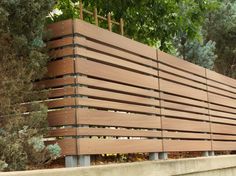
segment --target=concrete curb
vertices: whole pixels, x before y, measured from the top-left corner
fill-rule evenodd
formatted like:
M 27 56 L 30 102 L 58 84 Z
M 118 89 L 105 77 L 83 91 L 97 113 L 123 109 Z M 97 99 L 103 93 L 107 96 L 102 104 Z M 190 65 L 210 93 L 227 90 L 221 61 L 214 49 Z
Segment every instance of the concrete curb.
M 223 156 L 205 157 L 182 159 L 173 160 L 157 161 L 150 161 L 130 163 L 105 165 L 85 167 L 68 168 L 39 170 L 30 171 L 10 172 L 6 172 L 0 173 L 0 176 L 60 176 L 112 176 L 131 176 L 135 175 L 137 176 L 141 175 L 148 176 L 155 176 L 186 175 L 192 176 L 197 175 L 217 175 L 217 172 L 226 172 L 232 175 L 236 175 L 236 155 L 225 155 Z

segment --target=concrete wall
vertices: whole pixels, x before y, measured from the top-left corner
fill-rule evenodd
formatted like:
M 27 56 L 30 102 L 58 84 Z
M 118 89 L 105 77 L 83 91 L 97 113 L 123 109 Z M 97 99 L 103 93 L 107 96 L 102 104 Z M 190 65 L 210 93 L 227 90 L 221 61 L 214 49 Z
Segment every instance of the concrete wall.
M 10 172 L 0 173 L 0 176 L 68 176 L 129 176 L 167 176 L 171 175 L 200 176 L 210 176 L 208 175 L 217 176 L 236 176 L 236 155 L 228 155 L 226 156 L 204 157 L 199 158 L 183 159 L 174 160 L 158 161 L 151 161 L 132 163 L 121 164 L 117 164 L 98 166 L 70 168 L 60 169 L 40 170 L 20 172 Z

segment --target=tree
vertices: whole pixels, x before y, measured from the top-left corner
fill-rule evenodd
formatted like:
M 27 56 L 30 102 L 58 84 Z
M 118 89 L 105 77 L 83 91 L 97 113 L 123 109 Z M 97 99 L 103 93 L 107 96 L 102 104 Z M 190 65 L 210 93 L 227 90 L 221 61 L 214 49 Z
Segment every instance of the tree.
M 220 7 L 217 11 L 213 11 L 209 13 L 208 13 L 204 27 L 204 29 L 206 32 L 206 38 L 207 40 L 211 40 L 216 42 L 216 53 L 218 57 L 217 58 L 215 62 L 214 69 L 218 72 L 228 76 L 235 77 L 236 71 L 236 16 L 236 1 L 234 0 L 227 0 L 221 1 L 219 0 L 220 6 Z
M 111 12 L 112 14 L 112 18 L 118 21 L 122 17 L 125 22 L 125 35 L 138 41 L 153 46 L 158 47 L 164 51 L 171 52 L 174 50 L 173 39 L 180 34 L 184 35 L 183 39 L 194 39 L 199 38 L 200 27 L 201 27 L 206 13 L 214 7 L 214 1 L 206 0 L 181 0 L 183 1 L 175 0 L 144 0 L 140 1 L 132 0 L 116 0 L 112 1 L 108 0 L 104 1 L 93 0 L 89 1 L 84 1 L 84 7 L 92 11 L 95 5 L 98 9 L 100 14 L 104 16 Z M 55 8 L 61 10 L 61 14 L 52 16 L 52 21 L 54 21 L 71 18 L 79 18 L 78 0 L 59 0 Z M 85 17 L 86 20 L 92 20 L 92 17 Z M 106 25 L 106 23 L 102 23 L 101 25 Z
M 60 150 L 59 145 L 53 145 L 45 146 L 43 140 L 43 135 L 47 134 L 47 108 L 42 104 L 35 101 L 41 99 L 45 94 L 33 89 L 33 82 L 41 78 L 46 70 L 46 65 L 49 59 L 46 52 L 44 43 L 42 39 L 44 29 L 45 19 L 54 4 L 54 0 L 17 0 L 13 1 L 3 0 L 0 3 L 0 76 L 0 149 L 0 169 L 6 168 L 6 170 L 20 170 L 25 169 L 28 164 L 43 164 L 59 156 Z M 30 102 L 30 112 L 28 106 L 24 102 Z
M 207 42 L 201 42 L 197 40 L 193 40 L 195 41 L 188 41 L 183 45 L 177 42 L 176 44 L 177 50 L 177 56 L 195 64 L 199 65 L 208 69 L 213 69 L 215 60 L 217 57 L 217 55 L 215 55 L 215 42 L 211 41 L 211 40 Z

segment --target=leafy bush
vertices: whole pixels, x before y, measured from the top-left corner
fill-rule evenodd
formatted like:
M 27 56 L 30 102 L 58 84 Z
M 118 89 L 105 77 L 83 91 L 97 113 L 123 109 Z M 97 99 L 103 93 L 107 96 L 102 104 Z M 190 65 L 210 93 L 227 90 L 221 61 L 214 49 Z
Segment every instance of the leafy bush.
M 46 17 L 55 3 L 54 0 L 1 0 L 0 3 L 0 64 L 0 112 L 0 168 L 7 170 L 22 170 L 26 169 L 28 165 L 33 164 L 38 166 L 46 164 L 59 156 L 60 150 L 59 145 L 44 146 L 43 138 L 47 133 L 48 128 L 47 119 L 47 107 L 36 100 L 42 100 L 46 97 L 46 93 L 33 89 L 33 82 L 43 77 L 46 70 L 46 66 L 49 60 L 43 39 L 43 36 Z M 30 105 L 22 105 L 26 102 L 31 102 Z

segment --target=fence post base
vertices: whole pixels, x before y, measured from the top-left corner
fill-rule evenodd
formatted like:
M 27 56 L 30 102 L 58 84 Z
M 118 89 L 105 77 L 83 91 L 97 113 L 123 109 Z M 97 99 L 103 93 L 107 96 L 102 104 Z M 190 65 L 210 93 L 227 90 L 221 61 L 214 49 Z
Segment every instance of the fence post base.
M 204 151 L 202 154 L 203 157 L 208 157 L 209 156 L 209 152 L 208 151 Z
M 202 156 L 206 157 L 211 156 L 215 156 L 215 155 L 214 151 L 204 151 L 202 154 Z
M 78 165 L 78 160 L 77 156 L 66 156 L 65 159 L 65 167 L 77 167 Z
M 159 153 L 149 153 L 149 160 L 158 160 L 159 158 Z
M 166 160 L 168 159 L 168 153 L 166 152 L 160 152 L 159 155 L 159 159 Z
M 209 151 L 209 156 L 215 156 L 215 152 L 213 151 Z
M 91 162 L 90 159 L 90 155 L 80 155 L 79 158 L 79 166 L 90 166 Z

